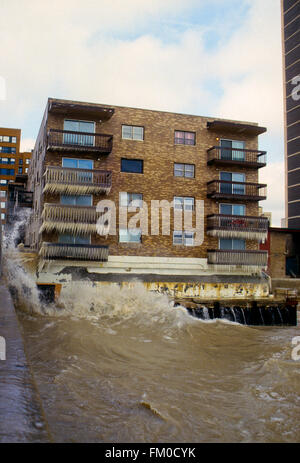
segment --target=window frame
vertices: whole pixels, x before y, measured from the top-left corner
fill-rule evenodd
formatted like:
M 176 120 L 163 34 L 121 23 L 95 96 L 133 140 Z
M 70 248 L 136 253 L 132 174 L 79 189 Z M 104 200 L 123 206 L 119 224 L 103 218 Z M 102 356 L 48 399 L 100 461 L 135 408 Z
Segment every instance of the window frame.
M 139 175 L 144 174 L 144 160 L 142 159 L 123 158 L 121 158 L 121 159 L 120 168 L 120 172 L 122 173 L 139 174 Z M 125 161 L 136 161 L 141 162 L 142 171 L 141 172 L 137 172 L 127 171 L 122 170 L 122 162 Z
M 193 179 L 195 178 L 195 164 L 183 163 L 174 162 L 174 169 L 173 171 L 174 177 L 178 178 L 182 178 Z M 193 176 L 190 176 L 186 175 L 186 166 L 194 167 L 193 168 Z M 176 166 L 183 166 L 183 175 L 176 175 Z
M 240 238 L 219 238 L 218 243 L 218 249 L 224 251 L 234 251 L 236 250 L 241 251 L 245 251 L 246 249 L 246 239 Z M 222 239 L 224 241 L 231 241 L 232 247 L 230 248 L 221 248 L 221 243 Z M 234 248 L 233 243 L 235 241 L 239 241 L 244 243 L 244 247 L 242 248 Z
M 143 203 L 143 195 L 142 193 L 124 192 L 120 192 L 119 195 L 119 203 L 121 207 L 137 207 L 141 208 Z M 132 197 L 132 195 L 138 195 L 142 198 L 138 199 L 128 199 Z M 139 201 L 139 204 L 141 205 L 134 205 L 130 204 L 134 201 Z M 125 193 L 126 195 L 126 201 L 124 200 L 125 198 Z
M 94 170 L 94 160 L 80 158 L 76 158 L 64 157 L 62 159 L 62 167 L 67 169 L 71 167 L 64 166 L 64 160 L 81 161 L 88 161 L 92 163 L 92 167 L 91 169 L 87 169 L 80 167 L 72 167 L 73 168 L 71 169 L 86 170 Z
M 141 244 L 142 242 L 142 231 L 140 227 L 135 227 L 137 228 L 130 228 L 132 229 L 124 228 L 119 228 L 119 243 L 124 244 Z M 121 240 L 121 231 L 127 231 L 126 237 L 127 236 L 139 236 L 139 241 L 137 240 L 133 240 L 125 241 Z M 135 235 L 136 234 L 130 234 L 129 230 L 137 230 L 140 232 Z
M 225 203 L 220 203 L 219 206 L 219 213 L 223 215 L 240 215 L 242 217 L 246 215 L 246 205 L 244 204 Z M 242 214 L 232 214 L 234 213 L 228 214 L 222 214 L 221 209 L 221 208 L 223 205 L 227 206 L 231 206 L 232 209 L 232 211 L 234 206 L 239 206 L 244 208 L 244 213 Z
M 174 246 L 178 246 L 193 247 L 194 245 L 195 232 L 191 232 L 186 230 L 182 231 L 178 230 L 173 230 L 173 244 Z M 175 242 L 175 234 L 179 235 L 177 236 L 181 235 L 181 242 Z M 192 239 L 192 241 L 189 245 L 187 239 Z M 187 238 L 186 234 L 187 235 L 192 235 L 192 238 Z
M 195 198 L 193 197 L 180 197 L 174 196 L 173 199 L 173 205 L 174 209 L 178 210 L 189 211 L 194 211 L 195 209 Z M 185 207 L 187 201 L 185 200 L 193 200 L 192 210 Z M 176 207 L 176 200 L 181 200 L 183 201 L 177 201 L 177 205 L 180 202 L 182 203 L 182 207 Z
M 144 126 L 139 126 L 124 124 L 122 124 L 121 127 L 121 139 L 124 140 L 128 140 L 139 141 L 143 142 L 144 140 L 144 135 L 145 131 Z M 142 129 L 142 138 L 134 138 L 134 129 L 137 128 Z M 131 137 L 124 137 L 123 134 L 123 128 L 126 128 L 124 127 L 129 128 L 127 127 L 131 128 Z
M 174 130 L 174 145 L 189 146 L 196 146 L 196 132 L 192 131 L 182 130 Z M 185 141 L 189 139 L 185 136 L 187 134 L 193 134 L 194 138 L 194 143 L 188 143 Z M 176 133 L 183 133 L 184 135 L 184 138 L 180 137 L 176 137 Z M 177 142 L 175 141 L 178 140 L 183 140 L 183 143 Z
M 91 243 L 91 234 L 79 235 L 74 235 L 70 233 L 60 233 L 58 236 L 58 243 L 61 244 L 69 244 L 86 245 L 90 245 Z M 74 242 L 66 242 L 60 241 L 60 238 L 63 236 L 68 236 L 72 237 Z M 76 238 L 84 238 L 82 237 L 90 239 L 88 243 L 76 243 Z

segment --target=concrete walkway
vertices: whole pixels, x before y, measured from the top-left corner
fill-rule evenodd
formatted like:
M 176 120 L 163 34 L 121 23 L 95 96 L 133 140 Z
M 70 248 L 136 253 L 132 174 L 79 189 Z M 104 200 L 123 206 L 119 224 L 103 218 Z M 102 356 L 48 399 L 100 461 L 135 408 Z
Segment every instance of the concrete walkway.
M 47 430 L 47 426 L 43 416 L 42 409 L 38 394 L 34 386 L 33 378 L 25 356 L 23 339 L 21 333 L 17 317 L 10 294 L 2 279 L 0 277 L 0 393 L 0 442 L 49 442 L 50 438 Z M 3 348 L 3 338 L 5 339 L 6 349 L 6 360 L 3 360 L 4 355 Z

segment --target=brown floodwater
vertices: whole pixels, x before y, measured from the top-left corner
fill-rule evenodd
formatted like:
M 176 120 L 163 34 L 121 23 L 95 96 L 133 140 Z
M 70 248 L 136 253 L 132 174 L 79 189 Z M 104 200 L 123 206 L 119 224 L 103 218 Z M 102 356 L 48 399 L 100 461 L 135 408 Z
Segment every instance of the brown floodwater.
M 32 291 L 26 291 L 27 299 L 18 302 L 18 313 L 24 333 L 27 353 L 38 389 L 51 436 L 54 442 L 149 442 L 300 442 L 299 418 L 300 414 L 300 361 L 292 360 L 292 339 L 300 334 L 299 327 L 249 327 L 224 320 L 204 321 L 189 316 L 184 308 L 173 306 L 164 295 L 147 292 L 140 283 L 132 289 L 119 287 L 100 289 L 89 287 L 83 283 L 76 283 L 63 293 L 57 305 L 42 307 Z

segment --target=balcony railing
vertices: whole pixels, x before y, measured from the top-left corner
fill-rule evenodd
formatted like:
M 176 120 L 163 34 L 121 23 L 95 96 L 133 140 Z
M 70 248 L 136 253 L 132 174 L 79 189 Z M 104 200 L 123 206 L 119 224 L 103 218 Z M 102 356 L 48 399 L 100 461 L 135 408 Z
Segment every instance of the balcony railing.
M 260 168 L 266 165 L 266 151 L 251 150 L 247 149 L 227 148 L 219 146 L 214 146 L 208 150 L 207 164 L 209 165 L 213 164 L 224 165 L 237 165 L 244 166 L 248 168 Z
M 207 234 L 213 236 L 228 238 L 238 237 L 236 238 L 254 239 L 260 241 L 266 238 L 268 230 L 268 226 L 269 220 L 265 217 L 246 216 L 236 215 L 230 215 L 217 214 L 207 216 Z
M 207 197 L 214 199 L 237 199 L 253 201 L 257 201 L 266 199 L 266 185 L 264 184 L 249 183 L 243 182 L 236 182 L 221 180 L 214 180 L 207 183 Z
M 111 135 L 95 133 L 86 133 L 75 131 L 70 131 L 54 129 L 50 129 L 48 134 L 47 150 L 58 151 L 56 150 L 65 151 L 90 152 L 108 154 L 112 151 L 113 141 L 113 136 Z
M 95 206 L 87 206 L 69 205 L 49 203 L 45 203 L 42 215 L 42 224 L 40 229 L 40 233 L 46 232 L 51 233 L 51 232 L 66 233 L 74 235 L 80 235 L 96 233 L 99 235 L 107 235 L 109 232 L 110 222 L 102 213 L 97 211 Z
M 208 263 L 215 265 L 223 265 L 254 266 L 263 268 L 267 267 L 268 259 L 268 251 L 236 250 L 208 250 Z
M 45 183 L 44 192 L 64 194 L 97 194 L 104 193 L 108 194 L 110 191 L 112 183 L 112 175 L 111 171 L 68 168 L 52 166 L 47 166 L 45 174 Z
M 95 261 L 105 262 L 108 260 L 109 248 L 108 246 L 98 245 L 78 244 L 56 243 L 43 242 L 39 253 L 40 257 L 46 260 L 52 260 L 59 259 L 63 260 L 68 259 L 76 260 Z

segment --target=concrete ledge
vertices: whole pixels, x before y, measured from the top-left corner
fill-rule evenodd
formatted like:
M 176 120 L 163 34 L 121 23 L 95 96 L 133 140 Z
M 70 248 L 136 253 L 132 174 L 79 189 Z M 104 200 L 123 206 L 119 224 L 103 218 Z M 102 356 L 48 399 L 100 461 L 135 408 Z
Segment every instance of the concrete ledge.
M 10 294 L 3 281 L 0 278 L 0 335 L 6 340 L 6 360 L 0 360 L 0 442 L 48 442 L 50 440 L 45 420 L 43 416 L 38 394 L 34 386 L 33 378 L 27 362 L 24 350 L 24 344 L 16 314 Z

